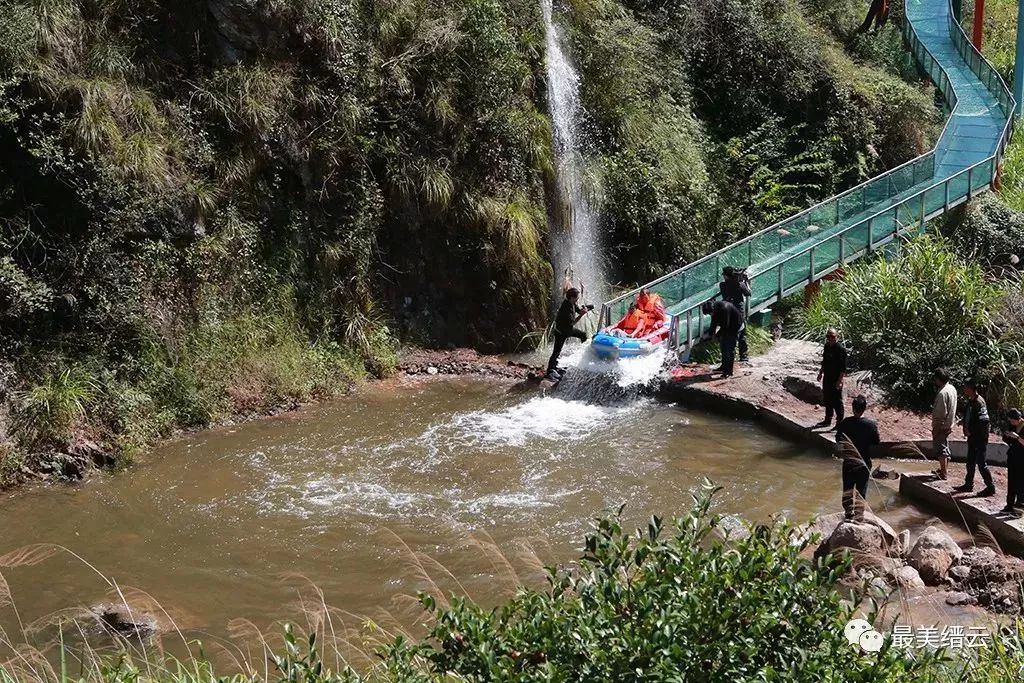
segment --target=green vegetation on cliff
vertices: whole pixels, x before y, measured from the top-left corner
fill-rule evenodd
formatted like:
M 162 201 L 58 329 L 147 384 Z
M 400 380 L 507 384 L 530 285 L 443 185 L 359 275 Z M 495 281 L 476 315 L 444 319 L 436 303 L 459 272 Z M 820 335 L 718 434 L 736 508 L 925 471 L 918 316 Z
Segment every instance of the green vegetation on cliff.
M 86 461 L 128 452 L 175 428 L 203 426 L 228 416 L 259 413 L 344 389 L 357 377 L 390 372 L 398 342 L 504 350 L 547 323 L 551 283 L 548 205 L 555 189 L 544 63 L 544 24 L 536 0 L 291 0 L 0 0 L 0 470 L 0 484 L 27 467 L 74 475 Z M 894 26 L 868 38 L 855 34 L 861 2 L 573 0 L 556 6 L 581 74 L 589 168 L 617 281 L 642 281 L 922 151 L 939 123 L 930 90 L 909 68 Z

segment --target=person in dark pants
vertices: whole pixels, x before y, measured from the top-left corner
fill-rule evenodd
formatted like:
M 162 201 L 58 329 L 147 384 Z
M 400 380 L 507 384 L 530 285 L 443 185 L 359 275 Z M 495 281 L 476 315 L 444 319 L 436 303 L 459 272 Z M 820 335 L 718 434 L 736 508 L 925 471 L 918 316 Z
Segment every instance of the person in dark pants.
M 593 305 L 579 306 L 577 303 L 579 299 L 579 290 L 571 287 L 565 291 L 565 297 L 557 312 L 554 328 L 554 347 L 548 363 L 546 377 L 554 381 L 560 379 L 558 368 L 558 361 L 566 340 L 572 336 L 584 342 L 588 339 L 587 333 L 574 327 L 587 312 L 593 310 Z
M 742 326 L 742 315 L 737 307 L 727 301 L 721 300 L 714 302 L 709 301 L 702 304 L 701 310 L 703 314 L 711 316 L 711 324 L 708 334 L 708 338 L 718 336 L 722 359 L 721 373 L 723 377 L 732 377 L 734 370 L 736 345 L 739 333 Z
M 965 483 L 954 490 L 969 492 L 973 491 L 975 468 L 979 472 L 986 487 L 979 493 L 979 497 L 990 497 L 996 492 L 986 459 L 990 427 L 990 419 L 985 399 L 979 394 L 976 382 L 970 381 L 964 385 L 964 394 L 967 399 L 963 423 L 964 434 L 967 444 L 967 469 Z
M 889 9 L 888 0 L 872 0 L 868 13 L 863 23 L 857 30 L 858 33 L 866 33 L 871 27 L 872 23 L 874 23 L 876 31 L 882 27 L 887 21 L 889 14 Z
M 720 291 L 721 299 L 734 305 L 741 313 L 744 318 L 743 324 L 738 335 L 738 348 L 740 361 L 746 362 L 748 358 L 748 350 L 745 315 L 747 310 L 746 299 L 752 295 L 748 277 L 744 271 L 740 271 L 728 265 L 723 271 L 723 280 L 720 284 Z
M 842 465 L 843 505 L 847 518 L 859 517 L 863 507 L 862 503 L 866 499 L 868 483 L 872 465 L 871 454 L 881 443 L 876 421 L 864 417 L 867 405 L 866 398 L 862 394 L 852 401 L 853 416 L 844 419 L 838 425 L 836 439 L 837 444 L 848 442 L 857 450 L 857 458 L 851 454 L 844 456 Z M 855 493 L 860 495 L 860 501 L 856 499 Z
M 1019 409 L 1010 409 L 1007 415 L 1010 427 L 1003 435 L 1003 441 L 1008 444 L 1007 459 L 1007 488 L 1006 505 L 1001 512 L 1009 515 L 1020 516 L 1019 508 L 1024 508 L 1024 435 L 1024 416 Z
M 831 426 L 834 414 L 837 424 L 843 420 L 844 413 L 843 398 L 843 387 L 847 366 L 847 349 L 838 341 L 838 332 L 834 329 L 829 329 L 826 334 L 826 342 L 824 347 L 822 364 L 818 374 L 818 381 L 822 382 L 822 388 L 825 406 L 825 419 L 814 427 L 818 428 Z

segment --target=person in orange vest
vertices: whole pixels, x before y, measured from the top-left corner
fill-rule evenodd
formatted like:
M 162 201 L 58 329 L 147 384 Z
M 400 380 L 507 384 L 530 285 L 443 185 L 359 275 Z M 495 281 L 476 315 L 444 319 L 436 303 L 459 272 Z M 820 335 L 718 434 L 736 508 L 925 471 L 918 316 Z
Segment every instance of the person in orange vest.
M 660 325 L 667 321 L 667 315 L 661 297 L 656 293 L 651 293 L 646 289 L 642 289 L 637 298 L 636 305 L 643 313 L 647 320 L 647 330 L 652 331 Z
M 637 304 L 633 303 L 624 317 L 611 328 L 614 330 L 618 330 L 633 338 L 637 338 L 643 335 L 647 328 L 648 322 L 647 317 Z

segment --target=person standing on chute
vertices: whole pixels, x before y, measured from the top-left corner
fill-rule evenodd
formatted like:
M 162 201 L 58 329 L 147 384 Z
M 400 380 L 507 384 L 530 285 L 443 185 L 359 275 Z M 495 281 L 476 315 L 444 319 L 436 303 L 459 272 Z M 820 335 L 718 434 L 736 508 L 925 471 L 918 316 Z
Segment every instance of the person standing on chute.
M 888 0 L 872 0 L 868 13 L 864 21 L 857 31 L 859 33 L 866 33 L 871 27 L 873 22 L 877 32 L 887 21 L 889 14 L 889 7 Z

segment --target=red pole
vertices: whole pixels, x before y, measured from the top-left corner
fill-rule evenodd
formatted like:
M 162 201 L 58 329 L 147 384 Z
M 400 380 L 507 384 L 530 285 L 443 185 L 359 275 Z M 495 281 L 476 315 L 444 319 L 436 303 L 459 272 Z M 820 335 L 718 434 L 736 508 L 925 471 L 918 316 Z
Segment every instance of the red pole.
M 982 43 L 984 22 L 984 14 L 985 0 L 976 0 L 975 5 L 975 10 L 973 20 L 973 43 L 976 49 L 981 51 L 982 47 Z

